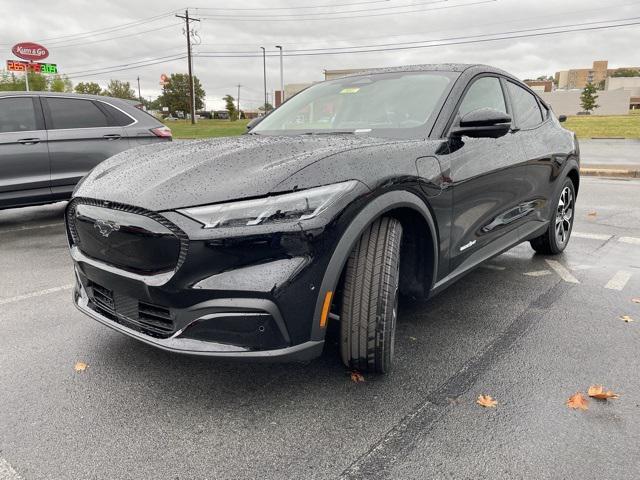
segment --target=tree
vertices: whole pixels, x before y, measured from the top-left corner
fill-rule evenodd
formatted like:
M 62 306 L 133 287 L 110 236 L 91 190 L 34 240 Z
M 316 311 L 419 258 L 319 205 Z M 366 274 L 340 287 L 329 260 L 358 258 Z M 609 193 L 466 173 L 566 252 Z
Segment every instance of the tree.
M 85 94 L 98 95 L 102 94 L 102 90 L 99 84 L 93 82 L 89 82 L 85 83 L 80 81 L 75 87 L 75 92 L 81 94 Z
M 263 111 L 265 111 L 265 109 L 267 113 L 273 110 L 274 108 L 270 103 L 266 103 L 266 104 L 259 107 L 258 110 Z M 266 106 L 266 110 L 265 108 Z
M 189 76 L 185 74 L 171 74 L 169 81 L 163 87 L 163 92 L 160 98 L 161 105 L 168 107 L 170 112 L 183 111 L 181 112 L 190 113 L 190 99 Z M 204 106 L 205 91 L 203 89 L 198 78 L 194 76 L 195 110 L 201 110 Z
M 583 90 L 580 97 L 581 105 L 584 111 L 589 112 L 589 113 L 600 106 L 596 102 L 598 96 L 596 93 L 596 86 L 592 83 L 588 83 Z
M 104 94 L 108 96 L 125 99 L 137 99 L 135 92 L 131 87 L 129 82 L 126 82 L 118 80 L 110 80 L 106 90 L 105 90 Z
M 65 76 L 56 75 L 51 79 L 49 83 L 49 87 L 50 91 L 55 92 L 73 92 L 73 87 L 72 82 Z
M 622 68 L 623 69 L 619 69 L 612 73 L 611 77 L 635 77 L 640 76 L 640 70 L 636 69 Z
M 228 94 L 222 99 L 225 101 L 226 105 L 226 110 L 228 111 L 229 115 L 231 121 L 234 121 L 238 119 L 238 113 L 236 109 L 235 102 L 235 98 Z

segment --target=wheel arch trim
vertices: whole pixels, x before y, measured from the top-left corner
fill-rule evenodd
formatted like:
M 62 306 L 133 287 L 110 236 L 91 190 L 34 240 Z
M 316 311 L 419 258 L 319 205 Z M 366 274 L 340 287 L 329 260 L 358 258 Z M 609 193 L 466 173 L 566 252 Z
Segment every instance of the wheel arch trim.
M 433 242 L 433 268 L 431 285 L 427 285 L 426 292 L 430 291 L 437 276 L 438 254 L 438 236 L 433 216 L 425 202 L 417 195 L 405 190 L 394 190 L 378 196 L 365 206 L 353 219 L 345 230 L 332 254 L 324 275 L 318 292 L 311 331 L 310 340 L 324 339 L 325 329 L 321 328 L 319 321 L 321 314 L 326 291 L 334 291 L 337 286 L 342 272 L 350 254 L 357 241 L 368 226 L 389 211 L 401 208 L 409 208 L 420 213 L 428 225 L 429 231 L 424 233 L 431 235 Z

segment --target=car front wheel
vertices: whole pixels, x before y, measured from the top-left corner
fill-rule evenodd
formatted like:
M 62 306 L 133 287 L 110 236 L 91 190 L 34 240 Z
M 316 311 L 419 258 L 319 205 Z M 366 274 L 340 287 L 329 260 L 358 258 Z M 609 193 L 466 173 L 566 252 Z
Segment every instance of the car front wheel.
M 572 181 L 567 177 L 562 186 L 548 229 L 542 235 L 531 240 L 530 243 L 532 247 L 536 252 L 544 254 L 557 254 L 562 252 L 566 247 L 569 241 L 572 230 L 575 210 L 575 189 Z
M 347 367 L 361 371 L 377 373 L 387 373 L 391 368 L 393 362 L 398 300 L 400 249 L 402 227 L 399 221 L 390 217 L 382 217 L 367 228 L 351 253 L 346 266 L 340 321 L 341 325 L 340 343 L 342 360 Z

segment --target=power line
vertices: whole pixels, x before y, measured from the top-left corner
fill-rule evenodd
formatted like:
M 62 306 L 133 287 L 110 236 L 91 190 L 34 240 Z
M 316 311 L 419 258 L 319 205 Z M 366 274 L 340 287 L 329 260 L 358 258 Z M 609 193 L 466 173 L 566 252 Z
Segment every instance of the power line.
M 464 39 L 473 39 L 493 36 L 498 35 L 505 35 L 519 33 L 534 32 L 561 28 L 578 27 L 613 22 L 620 22 L 636 20 L 640 20 L 640 17 L 627 17 L 629 18 L 618 19 L 602 20 L 590 22 L 583 22 L 545 27 L 538 27 L 527 29 L 514 30 L 497 33 L 492 33 L 472 35 L 468 35 L 456 37 L 450 37 L 442 39 L 424 40 L 377 44 L 363 45 L 354 45 L 343 47 L 326 47 L 303 49 L 287 49 L 287 52 L 294 52 L 335 51 L 368 48 L 374 48 L 390 46 L 420 44 L 441 41 L 448 41 Z M 255 53 L 253 50 L 249 51 L 223 51 L 201 52 L 204 54 L 246 54 L 251 55 Z M 279 53 L 279 50 L 272 50 L 268 53 Z
M 67 75 L 69 79 L 88 76 L 95 76 L 110 73 L 127 70 L 142 68 L 162 63 L 166 63 L 168 61 L 185 59 L 186 55 L 181 56 L 170 59 L 172 60 L 162 59 L 157 61 L 149 62 L 144 64 L 140 64 L 129 66 L 124 66 L 120 68 L 111 68 L 91 73 L 82 72 L 78 72 L 73 74 Z
M 101 43 L 115 40 L 124 38 L 133 37 L 171 28 L 175 27 L 180 24 L 175 23 L 171 23 L 166 25 L 150 29 L 117 36 L 94 40 L 85 40 L 80 42 L 67 44 L 63 44 L 50 46 L 51 49 L 55 49 L 57 50 L 77 46 L 84 46 L 90 44 Z
M 318 52 L 313 51 L 297 52 L 286 52 L 285 56 L 307 56 L 332 55 L 392 51 L 427 48 L 442 46 L 479 43 L 520 38 L 535 37 L 558 34 L 582 31 L 589 31 L 640 25 L 640 22 L 630 22 L 630 23 L 596 26 L 559 30 L 548 32 L 525 33 L 518 35 L 508 35 L 506 31 L 493 34 L 485 34 L 481 36 L 501 36 L 497 38 L 451 37 L 453 38 L 434 40 L 426 40 L 419 42 L 406 42 L 394 44 L 377 49 L 378 45 L 354 47 L 335 47 L 336 49 L 328 48 Z M 215 52 L 209 54 L 203 52 L 197 55 L 201 57 L 220 58 L 254 58 L 263 55 L 247 52 L 243 55 L 220 55 Z M 548 30 L 554 28 L 563 28 L 561 27 L 544 27 L 546 28 L 524 30 L 523 32 L 534 30 Z M 427 45 L 415 45 L 415 43 L 432 43 Z M 273 52 L 267 56 L 276 56 L 280 54 Z M 633 17 L 627 20 L 631 20 L 639 17 Z M 445 43 L 433 43 L 431 42 L 447 42 Z M 345 48 L 352 48 L 346 52 Z M 625 20 L 613 20 L 617 22 Z M 519 33 L 517 30 L 512 33 Z M 359 50 L 354 50 L 354 48 L 359 48 Z
M 72 39 L 90 36 L 95 36 L 135 27 L 148 23 L 151 23 L 165 17 L 174 14 L 176 10 L 167 12 L 153 16 L 119 25 L 78 33 L 46 38 L 38 39 L 37 42 L 46 42 L 50 45 L 55 45 L 59 41 L 63 43 L 68 40 L 61 40 L 64 39 Z M 0 45 L 10 45 L 10 43 L 0 43 Z
M 107 69 L 111 69 L 123 67 L 128 67 L 135 68 L 139 64 L 154 61 L 162 61 L 160 60 L 168 61 L 182 59 L 186 57 L 182 54 L 174 54 L 172 55 L 152 58 L 138 61 L 115 65 L 101 67 L 97 67 L 92 69 L 86 70 L 79 70 L 70 72 L 69 75 L 73 75 L 90 73 L 99 71 Z
M 236 8 L 214 7 L 196 7 L 195 10 L 208 10 L 231 11 L 263 11 L 284 10 L 305 9 L 328 8 L 332 8 L 346 6 L 358 6 L 368 4 L 387 3 L 391 0 L 373 0 L 369 1 L 365 1 L 340 4 L 329 4 L 310 6 L 306 5 L 302 6 L 272 7 Z
M 402 5 L 398 5 L 363 9 L 326 12 L 318 12 L 286 14 L 265 15 L 261 14 L 258 18 L 268 19 L 286 17 L 306 17 L 330 15 L 346 14 L 377 11 L 382 11 L 414 7 L 419 6 L 442 3 L 448 3 L 450 0 L 428 0 Z M 201 14 L 203 16 L 220 18 L 239 17 L 239 15 L 232 15 L 210 14 L 205 14 Z M 254 17 L 257 15 L 242 15 L 243 19 Z
M 268 17 L 267 20 L 271 22 L 309 21 L 319 21 L 364 18 L 377 17 L 393 15 L 399 15 L 449 9 L 463 7 L 485 4 L 494 3 L 499 0 L 482 0 L 474 2 L 430 8 L 425 8 L 396 12 L 389 12 L 358 15 L 351 15 L 331 17 L 307 17 L 303 15 L 295 18 L 284 18 Z M 215 18 L 227 21 L 237 21 L 260 22 L 266 21 L 264 16 L 258 17 L 240 17 L 216 15 L 212 15 L 202 14 L 201 18 Z M 442 0 L 434 3 L 448 3 L 448 0 Z M 351 12 L 334 12 L 341 14 L 348 14 Z M 321 15 L 329 15 L 327 12 Z

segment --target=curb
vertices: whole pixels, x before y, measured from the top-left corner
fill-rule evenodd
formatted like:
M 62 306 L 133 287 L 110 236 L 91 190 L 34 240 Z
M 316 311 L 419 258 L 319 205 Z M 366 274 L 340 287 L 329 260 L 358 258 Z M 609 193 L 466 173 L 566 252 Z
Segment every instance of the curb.
M 613 177 L 636 178 L 640 178 L 640 170 L 626 169 L 618 169 L 596 168 L 580 168 L 580 175 L 591 176 Z

